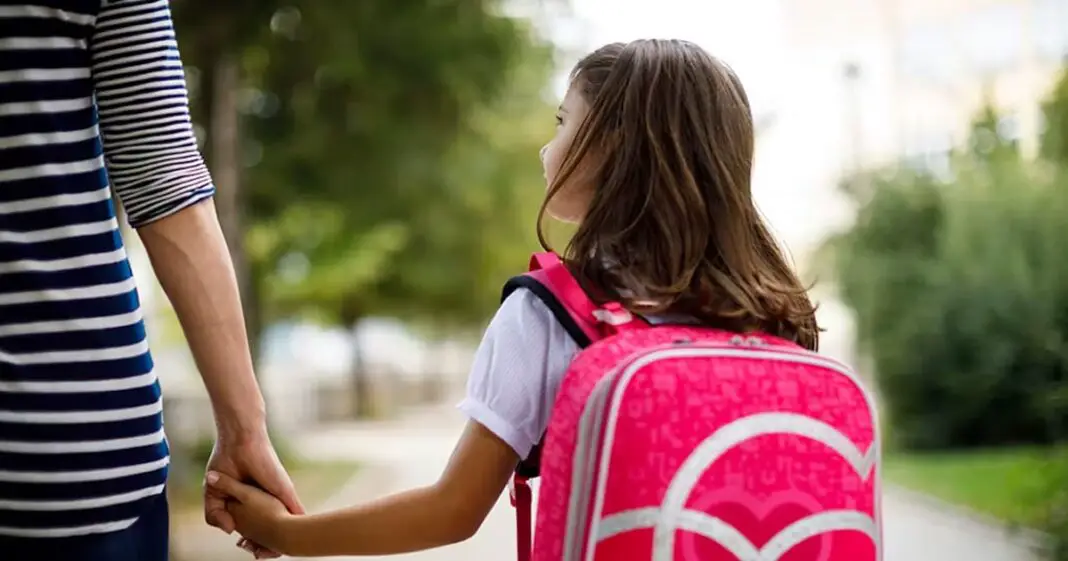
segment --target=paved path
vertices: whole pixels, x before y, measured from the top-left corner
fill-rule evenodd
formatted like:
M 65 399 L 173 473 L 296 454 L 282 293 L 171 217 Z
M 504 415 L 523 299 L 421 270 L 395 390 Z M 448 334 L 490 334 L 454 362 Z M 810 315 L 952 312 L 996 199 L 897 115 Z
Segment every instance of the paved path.
M 458 414 L 450 409 L 443 408 L 424 413 L 403 423 L 383 423 L 376 425 L 342 426 L 324 430 L 302 440 L 305 453 L 324 458 L 348 458 L 389 466 L 394 477 L 391 492 L 429 483 L 435 480 L 449 455 L 463 421 Z M 1035 559 L 1024 546 L 980 523 L 951 514 L 890 488 L 884 495 L 886 561 L 1031 561 Z M 428 552 L 383 558 L 379 560 L 426 561 L 470 561 L 514 559 L 515 535 L 511 508 L 505 496 L 497 506 L 476 537 L 464 543 Z M 364 485 L 363 497 L 341 492 L 334 502 L 342 504 L 369 499 Z
M 884 492 L 883 505 L 886 561 L 1037 561 L 1037 557 L 1030 552 L 1025 540 L 1008 535 L 1003 530 L 993 528 L 981 522 L 955 515 L 916 499 L 906 492 L 889 489 Z
M 381 493 L 394 492 L 431 483 L 439 476 L 463 426 L 463 418 L 449 406 L 430 410 L 408 418 L 405 423 L 386 422 L 328 429 L 303 439 L 302 452 L 307 455 L 329 459 L 357 459 L 362 462 L 389 466 L 392 488 Z M 468 561 L 510 560 L 515 558 L 515 532 L 512 508 L 505 494 L 501 499 L 476 536 L 460 544 L 425 552 L 377 558 L 362 557 L 353 559 L 380 561 Z M 374 498 L 366 494 L 366 486 L 358 486 L 352 494 L 342 492 L 327 506 Z

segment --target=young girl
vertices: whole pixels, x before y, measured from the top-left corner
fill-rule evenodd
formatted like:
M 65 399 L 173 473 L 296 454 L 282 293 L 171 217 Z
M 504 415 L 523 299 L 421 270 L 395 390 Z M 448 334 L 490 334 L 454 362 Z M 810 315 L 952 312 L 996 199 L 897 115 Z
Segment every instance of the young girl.
M 814 309 L 753 204 L 750 186 L 754 138 L 751 110 L 740 81 L 729 68 L 692 43 L 663 40 L 644 40 L 602 47 L 578 63 L 557 117 L 557 136 L 541 151 L 548 191 L 541 213 L 579 225 L 563 257 L 574 274 L 586 285 L 654 321 L 686 321 L 741 332 L 756 330 L 794 340 L 810 350 L 818 345 Z M 544 433 L 560 381 L 578 347 L 535 294 L 520 288 L 504 301 L 488 328 L 475 357 L 465 400 L 459 406 L 471 419 L 437 483 L 338 511 L 309 515 L 292 515 L 271 495 L 212 472 L 208 484 L 234 498 L 229 507 L 239 533 L 262 546 L 293 556 L 376 555 L 422 550 L 465 540 L 474 534 L 500 496 L 519 460 L 526 457 Z

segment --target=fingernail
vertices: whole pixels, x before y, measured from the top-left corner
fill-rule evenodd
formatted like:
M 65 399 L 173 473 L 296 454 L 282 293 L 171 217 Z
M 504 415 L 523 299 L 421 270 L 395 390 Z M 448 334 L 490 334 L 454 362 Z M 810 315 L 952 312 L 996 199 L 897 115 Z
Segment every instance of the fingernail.
M 208 472 L 206 476 L 206 479 L 209 484 L 215 484 L 219 480 L 219 476 L 218 473 L 214 472 Z

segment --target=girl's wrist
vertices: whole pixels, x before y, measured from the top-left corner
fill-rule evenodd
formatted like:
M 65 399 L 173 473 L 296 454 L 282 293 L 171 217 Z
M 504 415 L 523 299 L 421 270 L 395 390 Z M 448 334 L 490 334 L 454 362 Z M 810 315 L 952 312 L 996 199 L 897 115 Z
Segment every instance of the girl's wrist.
M 299 529 L 299 520 L 306 517 L 300 515 L 286 514 L 277 520 L 273 529 L 273 541 L 276 547 L 275 551 L 284 555 L 299 557 L 309 556 L 301 551 L 302 547 L 299 537 L 301 533 Z

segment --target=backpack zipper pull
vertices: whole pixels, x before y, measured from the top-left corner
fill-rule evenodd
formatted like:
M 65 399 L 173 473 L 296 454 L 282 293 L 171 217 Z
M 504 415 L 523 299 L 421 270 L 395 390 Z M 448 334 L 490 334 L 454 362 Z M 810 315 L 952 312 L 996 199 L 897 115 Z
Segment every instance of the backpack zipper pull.
M 733 335 L 729 341 L 730 345 L 752 347 L 757 347 L 766 345 L 766 342 L 762 338 L 752 335 L 746 336 L 740 335 Z
M 613 326 L 618 326 L 626 324 L 633 320 L 632 314 L 620 304 L 615 302 L 609 302 L 593 312 L 593 316 L 598 321 Z

